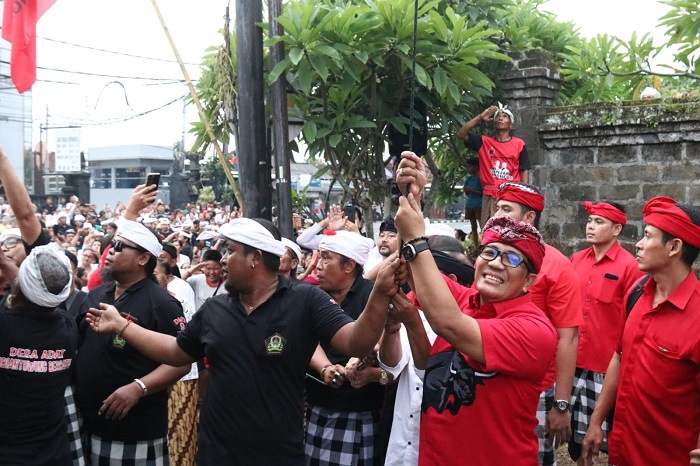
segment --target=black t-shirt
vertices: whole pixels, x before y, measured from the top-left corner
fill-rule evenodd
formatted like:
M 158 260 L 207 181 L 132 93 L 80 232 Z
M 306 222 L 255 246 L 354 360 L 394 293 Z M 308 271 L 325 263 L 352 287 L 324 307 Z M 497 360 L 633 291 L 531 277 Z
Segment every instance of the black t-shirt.
M 146 357 L 115 334 L 98 334 L 87 328 L 87 323 L 83 321 L 80 328 L 81 343 L 75 363 L 76 383 L 76 401 L 83 417 L 86 430 L 90 433 L 109 440 L 138 441 L 165 437 L 167 433 L 167 391 L 150 394 L 140 399 L 123 420 L 108 420 L 97 413 L 104 400 L 117 389 L 132 382 L 136 378 L 142 378 L 157 368 L 160 364 Z M 147 329 L 175 336 L 184 324 L 185 320 L 180 302 L 148 277 L 133 285 L 115 301 L 115 283 L 100 285 L 91 291 L 84 303 L 80 315 L 84 315 L 90 307 L 97 307 L 100 302 L 112 304 L 123 314 L 128 314 L 135 323 Z
M 239 300 L 238 294 L 218 295 L 207 300 L 177 339 L 179 346 L 196 360 L 206 356 L 210 365 L 208 387 L 201 411 L 197 460 L 199 465 L 250 464 L 304 465 L 303 430 L 303 396 L 305 372 L 319 340 L 329 342 L 337 331 L 353 320 L 324 292 L 316 287 L 281 277 L 277 290 L 266 302 L 247 315 Z
M 64 392 L 71 379 L 71 365 L 76 353 L 78 333 L 75 321 L 64 313 L 59 311 L 48 312 L 30 307 L 18 307 L 0 312 L 0 464 L 72 465 L 64 411 Z
M 358 389 L 354 388 L 347 382 L 335 390 L 310 378 L 306 378 L 306 398 L 310 405 L 321 407 L 334 411 L 351 412 L 377 411 L 382 408 L 385 396 L 385 387 L 377 383 L 370 383 Z M 364 309 L 375 282 L 365 279 L 359 274 L 340 306 L 350 317 L 356 320 Z M 330 362 L 334 364 L 346 365 L 350 357 L 334 350 L 328 343 L 320 343 Z M 311 376 L 318 379 L 318 374 L 308 369 Z

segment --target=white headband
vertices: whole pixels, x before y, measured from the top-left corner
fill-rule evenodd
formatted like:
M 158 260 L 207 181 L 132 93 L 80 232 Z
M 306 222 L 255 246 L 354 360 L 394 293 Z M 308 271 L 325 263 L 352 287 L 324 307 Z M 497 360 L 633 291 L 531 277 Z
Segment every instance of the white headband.
M 242 243 L 254 248 L 282 257 L 286 251 L 281 241 L 276 240 L 272 234 L 268 230 L 255 220 L 244 218 L 238 218 L 220 227 L 220 234 L 228 239 Z
M 126 221 L 118 230 L 117 236 L 126 239 L 143 248 L 157 258 L 160 254 L 162 250 L 162 246 L 157 237 L 146 227 L 138 222 L 130 221 Z
M 297 243 L 286 238 L 282 237 L 281 240 L 283 245 L 288 248 L 292 250 L 295 255 L 297 260 L 301 260 L 302 254 L 301 248 L 299 247 Z
M 51 243 L 47 245 L 36 247 L 32 250 L 30 254 L 22 263 L 19 269 L 18 278 L 19 285 L 24 296 L 31 302 L 40 306 L 54 308 L 66 300 L 70 295 L 72 280 L 72 269 L 69 260 L 64 251 L 56 243 Z M 54 294 L 49 292 L 43 279 L 37 257 L 40 253 L 50 255 L 57 259 L 65 268 L 69 278 L 68 282 L 59 294 Z
M 499 113 L 504 113 L 508 115 L 512 123 L 514 122 L 514 116 L 512 112 L 508 107 L 507 105 L 505 106 L 498 102 L 498 107 L 499 107 L 494 116 L 498 116 Z
M 358 264 L 363 265 L 366 263 L 370 249 L 374 246 L 374 241 L 359 234 L 345 231 L 336 231 L 335 234 L 323 236 L 318 249 L 337 253 L 348 258 L 355 260 Z

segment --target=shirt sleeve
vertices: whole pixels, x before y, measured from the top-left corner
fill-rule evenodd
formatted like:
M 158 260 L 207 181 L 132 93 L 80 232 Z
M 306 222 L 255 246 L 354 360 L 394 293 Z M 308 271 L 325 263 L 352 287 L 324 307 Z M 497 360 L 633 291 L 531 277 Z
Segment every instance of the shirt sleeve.
M 546 299 L 547 313 L 551 321 L 555 328 L 565 328 L 578 327 L 582 320 L 582 314 L 580 292 L 580 287 L 577 275 L 573 266 L 569 263 L 565 263 L 561 269 L 556 279 L 548 290 Z
M 156 319 L 154 331 L 170 335 L 175 336 L 182 330 L 186 322 L 182 308 L 182 306 L 178 300 L 169 295 L 169 299 L 155 308 L 154 311 Z
M 298 236 L 296 241 L 298 245 L 302 247 L 307 249 L 314 250 L 318 249 L 320 242 L 322 238 L 318 234 L 323 230 L 318 223 L 316 223 L 304 231 Z
M 406 331 L 404 326 L 402 324 L 400 331 L 400 341 L 402 353 L 399 361 L 396 366 L 389 366 L 383 363 L 381 359 L 381 352 L 377 354 L 379 365 L 379 367 L 391 374 L 394 380 L 398 379 L 400 374 L 409 363 L 409 355 L 411 354 L 411 350 Z
M 531 169 L 531 163 L 529 157 L 529 156 L 526 144 L 525 146 L 524 144 L 519 157 L 519 163 L 518 161 L 519 166 L 518 170 L 520 171 L 529 170 Z
M 465 141 L 465 146 L 470 149 L 477 151 L 482 147 L 483 143 L 482 137 L 481 135 L 477 135 L 470 133 L 468 133 L 468 137 Z
M 196 360 L 200 360 L 205 357 L 204 348 L 200 340 L 202 321 L 206 313 L 204 312 L 196 312 L 184 330 L 177 335 L 177 344 L 182 350 Z M 206 303 L 202 307 L 203 310 L 207 305 Z
M 322 342 L 329 344 L 332 339 L 340 328 L 355 321 L 344 312 L 338 304 L 325 292 L 316 287 L 309 286 L 307 291 L 309 292 L 308 301 L 309 299 L 310 318 L 311 324 L 314 332 Z

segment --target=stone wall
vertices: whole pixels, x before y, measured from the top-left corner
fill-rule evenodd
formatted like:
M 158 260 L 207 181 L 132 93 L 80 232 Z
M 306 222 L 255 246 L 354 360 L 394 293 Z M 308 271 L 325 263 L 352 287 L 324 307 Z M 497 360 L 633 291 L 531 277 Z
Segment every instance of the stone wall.
M 515 135 L 525 140 L 533 167 L 530 182 L 544 190 L 546 207 L 540 226 L 546 240 L 568 255 L 585 247 L 584 231 L 587 214 L 579 204 L 584 201 L 616 201 L 626 206 L 629 224 L 622 230 L 621 244 L 632 251 L 643 230 L 641 209 L 649 198 L 659 195 L 671 196 L 678 201 L 700 206 L 700 100 L 650 100 L 630 102 L 604 103 L 566 107 L 554 107 L 560 86 L 560 77 L 549 53 L 540 49 L 511 54 L 512 61 L 504 67 L 499 78 L 505 102 L 515 113 Z
M 668 196 L 680 201 L 700 206 L 700 101 L 658 100 L 642 101 L 549 108 L 539 129 L 538 143 L 543 154 L 542 162 L 534 169 L 534 183 L 545 189 L 546 207 L 542 227 L 549 241 L 556 242 L 564 253 L 569 254 L 586 246 L 583 234 L 587 213 L 579 204 L 583 201 L 616 201 L 626 206 L 629 224 L 622 230 L 621 241 L 630 250 L 643 232 L 641 209 L 648 199 L 655 196 Z

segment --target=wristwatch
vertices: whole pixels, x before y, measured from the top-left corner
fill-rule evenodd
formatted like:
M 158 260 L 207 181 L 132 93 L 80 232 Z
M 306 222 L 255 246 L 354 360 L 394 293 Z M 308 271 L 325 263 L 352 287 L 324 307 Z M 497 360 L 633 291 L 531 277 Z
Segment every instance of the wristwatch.
M 569 401 L 565 400 L 555 400 L 554 408 L 559 412 L 561 413 L 565 413 L 569 411 L 570 403 Z
M 401 250 L 401 254 L 405 261 L 408 262 L 412 261 L 419 253 L 430 249 L 429 245 L 427 242 L 428 241 L 415 244 L 408 243 L 403 246 Z
M 380 385 L 387 385 L 389 381 L 389 379 L 386 371 L 385 370 L 381 370 L 380 377 L 379 381 Z

